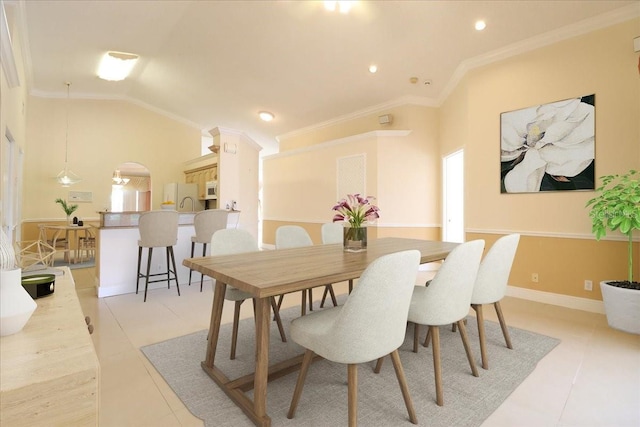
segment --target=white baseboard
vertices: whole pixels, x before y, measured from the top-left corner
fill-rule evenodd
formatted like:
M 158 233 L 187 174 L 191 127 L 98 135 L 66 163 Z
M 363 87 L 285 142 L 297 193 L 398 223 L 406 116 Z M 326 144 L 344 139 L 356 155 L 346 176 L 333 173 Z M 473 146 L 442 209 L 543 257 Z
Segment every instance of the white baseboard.
M 605 313 L 604 306 L 602 301 L 553 293 L 512 286 L 508 286 L 507 289 L 506 295 L 517 298 L 554 305 L 596 313 L 603 314 Z

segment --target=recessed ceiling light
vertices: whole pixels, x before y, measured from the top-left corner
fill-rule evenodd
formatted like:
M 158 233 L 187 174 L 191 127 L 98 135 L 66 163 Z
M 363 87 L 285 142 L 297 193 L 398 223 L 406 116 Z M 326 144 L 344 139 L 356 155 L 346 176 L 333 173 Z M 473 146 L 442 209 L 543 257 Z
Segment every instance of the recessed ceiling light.
M 369 66 L 369 72 L 372 73 L 372 74 L 377 72 L 377 65 L 373 64 Z
M 260 112 L 259 113 L 259 117 L 264 121 L 269 122 L 273 120 L 275 116 L 271 113 L 267 111 L 262 111 Z
M 476 30 L 481 31 L 486 28 L 486 24 L 485 21 L 481 20 L 478 20 L 475 24 L 475 28 Z
M 112 81 L 120 81 L 125 79 L 130 73 L 138 58 L 138 55 L 128 53 L 108 51 L 103 57 L 99 66 L 98 77 L 105 80 Z

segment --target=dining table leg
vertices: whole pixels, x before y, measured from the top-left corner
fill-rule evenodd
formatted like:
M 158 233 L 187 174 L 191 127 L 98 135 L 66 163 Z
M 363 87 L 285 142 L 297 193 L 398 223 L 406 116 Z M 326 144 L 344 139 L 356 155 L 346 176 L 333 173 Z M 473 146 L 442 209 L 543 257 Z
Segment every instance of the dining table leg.
M 256 299 L 256 345 L 254 387 L 254 410 L 256 418 L 262 421 L 262 425 L 270 425 L 270 419 L 266 414 L 267 390 L 269 364 L 268 355 L 269 357 L 270 321 L 271 314 L 270 307 L 270 297 Z
M 206 357 L 204 365 L 209 368 L 213 368 L 220 328 L 223 307 L 226 290 L 226 284 L 216 280 L 212 309 L 208 339 Z

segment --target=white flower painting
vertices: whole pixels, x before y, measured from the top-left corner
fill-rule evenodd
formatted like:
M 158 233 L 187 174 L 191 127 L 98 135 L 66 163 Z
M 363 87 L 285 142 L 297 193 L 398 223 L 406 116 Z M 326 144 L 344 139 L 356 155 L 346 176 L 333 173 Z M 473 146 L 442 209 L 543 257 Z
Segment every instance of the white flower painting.
M 589 95 L 504 113 L 501 114 L 501 193 L 522 193 L 546 191 L 577 190 L 595 190 L 595 95 Z

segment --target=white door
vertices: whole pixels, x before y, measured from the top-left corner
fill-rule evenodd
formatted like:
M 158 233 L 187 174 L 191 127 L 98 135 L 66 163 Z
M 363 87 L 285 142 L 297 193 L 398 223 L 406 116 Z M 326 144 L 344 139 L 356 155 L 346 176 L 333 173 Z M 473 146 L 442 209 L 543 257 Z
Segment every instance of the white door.
M 443 241 L 463 243 L 465 238 L 464 231 L 464 153 L 462 149 L 443 158 Z

